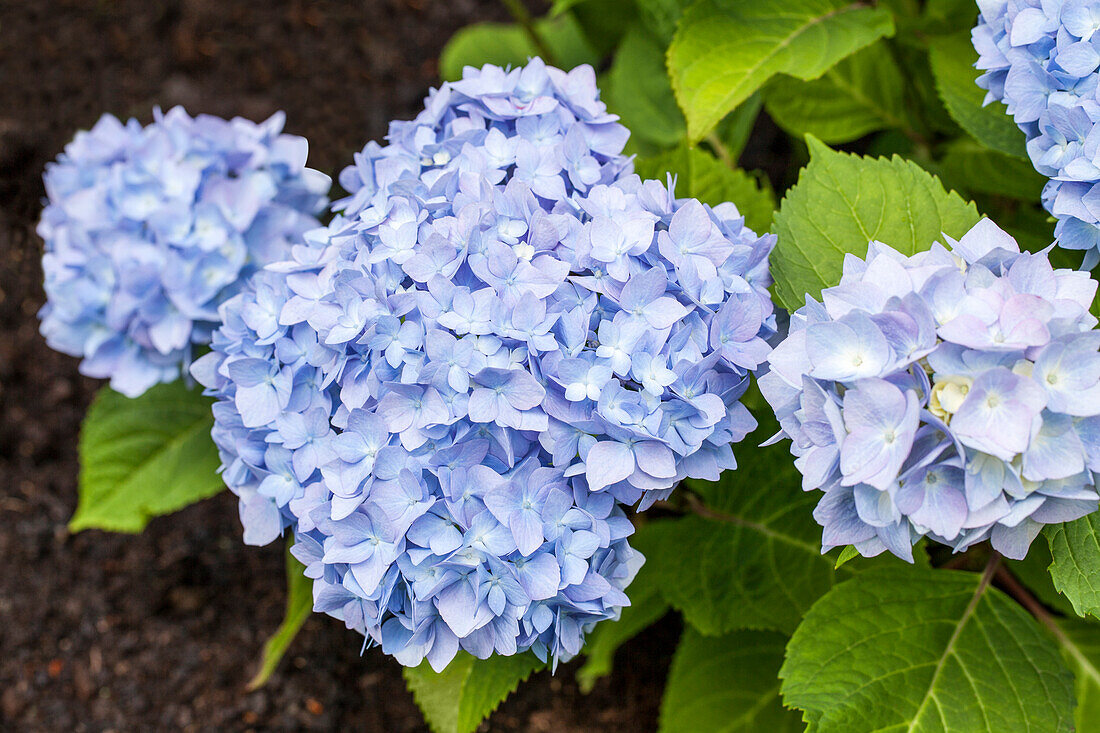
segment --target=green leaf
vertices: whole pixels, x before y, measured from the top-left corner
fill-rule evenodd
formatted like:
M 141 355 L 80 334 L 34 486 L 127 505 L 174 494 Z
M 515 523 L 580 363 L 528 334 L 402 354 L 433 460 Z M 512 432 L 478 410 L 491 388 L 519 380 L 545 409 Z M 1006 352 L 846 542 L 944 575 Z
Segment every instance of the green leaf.
M 608 56 L 621 42 L 626 30 L 634 25 L 638 17 L 637 9 L 631 2 L 620 0 L 585 0 L 576 4 L 571 11 L 589 44 L 601 58 Z
M 576 676 L 582 692 L 589 693 L 597 680 L 610 674 L 613 668 L 614 656 L 620 646 L 663 617 L 668 611 L 668 605 L 661 594 L 652 565 L 649 561 L 656 548 L 650 540 L 649 523 L 642 526 L 630 539 L 631 545 L 646 557 L 647 561 L 627 588 L 627 592 L 631 605 L 623 609 L 619 620 L 601 622 L 588 634 L 583 651 L 586 656 L 585 662 L 578 670 Z
M 936 81 L 932 72 L 926 40 L 915 46 L 902 43 L 902 31 L 899 24 L 898 34 L 894 38 L 894 50 L 900 67 L 907 75 L 907 107 L 910 114 L 920 118 L 924 136 L 931 137 L 938 135 L 949 138 L 958 137 L 963 131 L 947 110 L 936 87 Z
M 755 387 L 743 397 L 761 423 L 755 431 L 733 447 L 738 468 L 723 473 L 719 482 L 688 481 L 680 496 L 702 499 L 691 502 L 697 513 L 676 519 L 653 521 L 646 526 L 646 557 L 654 578 L 669 604 L 683 614 L 685 620 L 703 634 L 718 635 L 739 629 L 770 629 L 790 634 L 807 609 L 834 584 L 858 572 L 883 565 L 901 566 L 903 562 L 891 556 L 854 560 L 837 569 L 834 558 L 821 553 L 821 529 L 811 515 L 822 494 L 802 491 L 800 474 L 795 467 L 786 442 L 760 447 L 780 426 Z M 915 552 L 917 562 L 925 561 L 920 552 Z
M 669 172 L 677 176 L 676 191 L 678 196 L 689 196 L 714 206 L 727 201 L 733 202 L 741 214 L 745 216 L 747 225 L 754 231 L 763 232 L 767 230 L 775 209 L 774 195 L 767 183 L 739 169 L 731 169 L 701 149 L 682 146 L 660 155 L 635 160 L 635 170 L 643 179 L 655 178 L 663 182 Z
M 155 386 L 136 399 L 130 399 L 108 388 L 99 391 L 82 425 L 79 447 L 80 470 L 78 507 L 68 526 L 74 532 L 90 528 L 121 532 L 141 532 L 152 517 L 170 513 L 218 493 L 224 488 L 218 472 L 220 461 L 210 434 L 213 425 L 212 400 L 177 381 Z
M 772 629 L 790 633 L 813 602 L 832 587 L 838 574 L 847 575 L 846 568 L 835 570 L 833 560 L 820 554 L 820 530 L 813 530 L 818 539 L 811 538 L 802 517 L 809 519 L 817 497 L 806 495 L 779 510 L 763 496 L 751 497 L 742 514 L 730 514 L 728 519 L 709 519 L 693 516 L 652 523 L 662 552 L 650 557 L 666 600 L 684 615 L 685 620 L 705 635 L 719 635 L 739 628 Z M 744 515 L 759 516 L 766 503 L 774 519 L 765 524 Z M 784 521 L 796 526 L 782 526 Z
M 486 22 L 473 24 L 462 28 L 450 39 L 440 55 L 439 65 L 441 77 L 446 81 L 461 79 L 464 66 L 480 67 L 486 64 L 520 66 L 526 64 L 529 58 L 539 54 L 524 29 L 514 24 Z M 557 62 L 567 70 L 581 64 L 596 64 L 599 60 L 598 54 L 593 50 L 572 14 L 567 13 L 557 17 L 535 21 L 535 28 L 554 54 Z
M 760 733 L 779 733 L 803 731 L 798 714 L 783 708 L 779 696 L 779 683 L 776 676 L 782 662 L 786 636 L 766 631 L 740 631 L 717 638 L 704 636 L 688 627 L 684 632 L 673 659 L 661 707 L 659 733 Z
M 724 473 L 718 483 L 692 481 L 687 488 L 705 500 L 707 517 L 690 515 L 678 519 L 652 521 L 646 528 L 651 549 L 645 554 L 655 581 L 670 604 L 684 615 L 685 620 L 705 635 L 720 635 L 740 628 L 769 629 L 790 633 L 797 626 L 804 612 L 840 578 L 849 576 L 850 568 L 835 569 L 833 560 L 821 554 L 821 530 L 811 516 L 820 495 L 801 490 L 801 478 L 784 443 L 760 448 L 756 447 L 778 429 L 773 417 L 734 448 L 739 468 Z
M 694 142 L 701 140 L 719 121 L 777 73 L 783 73 L 807 80 L 818 77 L 838 61 L 881 37 L 891 35 L 894 30 L 892 16 L 888 10 L 870 7 L 864 3 L 844 0 L 790 0 L 780 3 L 751 0 L 698 0 L 683 14 L 668 54 L 668 67 L 677 99 L 687 118 L 689 138 Z
M 898 155 L 904 158 L 912 157 L 916 147 L 914 141 L 897 130 L 886 130 L 871 137 L 864 147 L 863 156 L 868 157 L 890 157 Z
M 1044 620 L 1060 644 L 1063 657 L 1074 676 L 1077 705 L 1075 719 L 1078 731 L 1091 731 L 1100 717 L 1100 626 L 1092 621 L 1078 619 L 1070 602 L 1054 588 L 1048 569 L 1052 559 L 1046 542 L 1034 542 L 1023 561 L 1003 561 L 1014 576 L 1042 603 L 1069 617 L 1057 618 L 1048 615 Z
M 545 666 L 530 652 L 509 656 L 494 655 L 484 660 L 478 659 L 461 650 L 441 673 L 434 672 L 426 661 L 417 667 L 403 669 L 406 683 L 433 733 L 472 733 L 522 681 L 535 671 Z
M 858 551 L 854 546 L 848 545 L 842 549 L 840 554 L 837 559 L 834 567 L 839 568 L 854 559 L 860 556 Z
M 1047 179 L 1039 174 L 1028 161 L 990 149 L 972 140 L 963 138 L 952 142 L 945 146 L 940 161 L 930 168 L 941 178 L 945 185 L 970 194 L 988 194 L 1005 196 L 1029 202 L 1038 202 Z
M 929 41 L 929 36 L 935 36 L 958 33 L 959 29 L 974 27 L 978 11 L 977 4 L 972 0 L 883 0 L 882 4 L 890 8 L 894 13 L 897 32 L 895 37 L 899 43 L 925 49 Z
M 553 17 L 564 13 L 578 5 L 587 1 L 588 0 L 552 0 L 549 15 Z
M 903 23 L 910 22 L 918 16 L 920 12 L 920 6 L 923 0 L 879 0 L 878 4 L 890 9 L 895 17 L 895 23 L 898 28 L 902 27 Z
M 1058 631 L 1055 636 L 1060 640 L 1063 657 L 1075 676 L 1075 695 L 1077 703 L 1075 714 L 1076 730 L 1082 733 L 1094 730 L 1100 718 L 1100 625 L 1068 618 L 1056 620 Z
M 679 21 L 684 12 L 691 4 L 693 0 L 635 0 L 639 16 L 651 31 L 667 46 L 674 36 Z
M 276 631 L 265 644 L 260 670 L 248 684 L 248 689 L 254 690 L 264 685 L 273 673 L 287 650 L 313 609 L 312 580 L 304 575 L 305 567 L 289 552 L 293 542 L 292 538 L 287 544 L 286 561 L 287 591 L 286 611 L 284 619 Z
M 917 25 L 913 30 L 920 33 L 935 35 L 942 35 L 956 32 L 961 28 L 971 28 L 975 25 L 978 9 L 976 3 L 971 0 L 926 0 Z
M 620 116 L 624 125 L 630 129 L 632 136 L 660 147 L 674 146 L 684 137 L 686 130 L 683 117 L 677 105 L 665 70 L 663 46 L 640 25 L 636 24 L 627 31 L 615 56 L 604 95 L 610 111 Z
M 896 567 L 887 571 L 870 571 L 840 585 L 819 600 L 809 612 L 787 646 L 787 658 L 780 672 L 784 704 L 801 709 L 814 733 L 892 731 L 915 733 L 946 731 L 1001 733 L 1007 731 L 1071 731 L 1074 702 L 1071 676 L 1056 645 L 1020 606 L 988 584 L 989 576 L 953 571 Z
M 1065 596 L 1059 593 L 1053 584 L 1049 570 L 1052 560 L 1048 543 L 1043 541 L 1037 541 L 1032 543 L 1026 557 L 1020 561 L 1005 559 L 1001 560 L 1012 574 L 1045 605 L 1063 614 L 1075 615 L 1073 606 Z
M 1053 561 L 1049 571 L 1055 588 L 1069 599 L 1078 615 L 1083 617 L 1089 615 L 1100 617 L 1100 521 L 1100 514 L 1093 513 L 1074 521 L 1050 526 L 1044 530 L 1048 540 Z
M 980 219 L 976 207 L 953 192 L 948 193 L 937 179 L 914 163 L 897 157 L 872 159 L 833 151 L 811 135 L 807 137 L 812 160 L 801 172 L 797 184 L 788 191 L 771 229 L 779 238 L 770 260 L 777 298 L 782 305 L 792 311 L 803 305 L 806 293 L 817 299 L 822 288 L 838 284 L 846 252 L 865 257 L 869 240 L 879 240 L 908 255 L 927 249 L 945 233 L 958 239 Z
M 731 160 L 739 160 L 748 142 L 763 104 L 763 96 L 761 92 L 755 93 L 723 119 L 716 130 L 721 141 L 725 146 Z
M 1024 133 L 1018 128 L 1001 103 L 982 106 L 986 92 L 977 86 L 975 81 L 980 72 L 972 66 L 979 59 L 968 32 L 934 39 L 930 47 L 930 61 L 939 94 L 952 118 L 977 141 L 994 150 L 1023 159 L 1027 158 Z
M 908 128 L 905 92 L 906 80 L 884 41 L 877 42 L 839 62 L 817 80 L 802 81 L 787 75 L 777 76 L 768 86 L 765 93 L 766 109 L 774 121 L 790 134 L 801 137 L 809 133 L 828 143 L 840 143 L 854 140 L 874 131 L 889 128 Z

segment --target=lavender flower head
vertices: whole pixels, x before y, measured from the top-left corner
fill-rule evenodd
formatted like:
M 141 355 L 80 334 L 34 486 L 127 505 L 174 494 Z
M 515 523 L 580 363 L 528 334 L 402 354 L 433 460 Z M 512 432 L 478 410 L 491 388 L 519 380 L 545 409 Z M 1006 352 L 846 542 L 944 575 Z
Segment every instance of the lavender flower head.
M 134 118 L 125 124 L 106 113 L 90 131 L 80 131 L 55 162 L 47 166 L 45 180 L 48 202 L 37 231 L 46 243 L 43 264 L 47 302 L 40 312 L 42 332 L 52 348 L 83 359 L 80 368 L 85 375 L 111 379 L 112 388 L 134 398 L 155 384 L 175 380 L 191 363 L 193 345 L 207 343 L 219 318 L 217 308 L 256 267 L 288 257 L 290 243 L 319 224 L 315 216 L 327 203 L 328 177 L 306 167 L 307 140 L 281 133 L 285 115 L 278 113 L 260 125 L 240 118 L 229 121 L 205 115 L 192 118 L 179 106 L 164 114 L 154 109 L 154 122 L 144 128 Z
M 675 197 L 658 181 L 641 182 L 621 152 L 629 133 L 601 103 L 590 66 L 564 73 L 535 59 L 522 69 L 466 68 L 463 79 L 432 92 L 416 120 L 392 123 L 385 148 L 370 142 L 339 178 L 351 195 L 333 206 L 340 212 L 328 228 L 310 232 L 288 262 L 270 266 L 253 278 L 254 287 L 223 305 L 224 325 L 192 373 L 217 396 L 215 433 L 229 486 L 240 496 L 246 542 L 269 543 L 288 525 L 297 531 L 296 551 L 314 580 L 315 608 L 342 619 L 406 665 L 445 666 L 460 647 L 480 657 L 532 649 L 542 658 L 567 659 L 579 652 L 586 629 L 630 603 L 623 591 L 643 560 L 625 540 L 633 530 L 619 503 L 652 504 L 686 476 L 713 478 L 734 463 L 730 446 L 756 425 L 739 401 L 749 372 L 766 358 L 773 320 L 766 261 L 774 239 L 753 235 L 732 203 L 713 208 Z
M 1095 471 L 1100 470 L 1100 337 L 1089 310 L 1097 285 L 1086 273 L 1052 268 L 1045 253 L 1021 253 L 1013 239 L 989 220 L 982 220 L 949 249 L 937 243 L 928 251 L 908 257 L 877 241 L 870 244 L 866 260 L 847 255 L 840 285 L 824 289 L 820 303 L 811 299 L 792 316 L 789 336 L 775 348 L 759 387 L 780 418 L 780 437 L 790 437 L 805 489 L 825 492 L 813 515 L 823 527 L 823 549 L 852 544 L 866 557 L 888 550 L 912 562 L 912 544 L 923 535 L 959 551 L 988 538 L 1003 555 L 1021 560 L 1042 525 L 1072 520 L 1098 509 Z
M 1100 99 L 1097 95 L 1100 63 L 1100 4 L 1092 0 L 1065 0 L 1057 3 L 1040 0 L 979 0 L 981 15 L 971 37 L 980 57 L 976 67 L 986 72 L 976 82 L 987 91 L 986 102 L 1001 101 L 1028 138 L 1027 151 L 1037 171 L 1051 178 L 1043 192 L 1043 205 L 1058 219 L 1055 234 L 1059 244 L 1065 248 L 1086 250 L 1084 269 L 1092 269 L 1100 260 L 1100 137 L 1096 123 L 1100 118 Z

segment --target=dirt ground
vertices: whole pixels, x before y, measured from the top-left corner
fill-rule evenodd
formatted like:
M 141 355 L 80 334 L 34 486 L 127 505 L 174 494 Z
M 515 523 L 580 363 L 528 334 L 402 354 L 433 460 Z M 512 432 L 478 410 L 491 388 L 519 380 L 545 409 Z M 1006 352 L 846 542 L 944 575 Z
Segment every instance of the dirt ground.
M 0 729 L 7 731 L 256 730 L 348 729 L 391 732 L 427 730 L 394 662 L 375 650 L 360 656 L 361 638 L 327 617 L 312 616 L 267 688 L 246 692 L 264 640 L 281 621 L 284 599 L 281 547 L 251 548 L 242 545 L 234 500 L 226 494 L 152 523 L 143 535 L 68 534 L 65 526 L 76 504 L 77 426 L 98 384 L 77 375 L 76 360 L 51 352 L 37 333 L 36 312 L 42 303 L 39 241 L 33 232 L 43 194 L 41 170 L 78 128 L 91 126 L 102 111 L 149 120 L 153 105 L 261 119 L 278 109 L 287 110 L 289 130 L 311 140 L 310 165 L 335 174 L 368 139 L 380 139 L 390 118 L 412 116 L 437 76 L 435 59 L 443 43 L 459 27 L 477 20 L 505 18 L 496 0 L 265 0 L 0 0 L 0 559 Z M 619 651 L 616 675 L 582 696 L 574 680 L 575 663 L 535 677 L 502 705 L 482 729 L 499 731 L 653 731 L 661 689 L 679 626 L 669 618 Z

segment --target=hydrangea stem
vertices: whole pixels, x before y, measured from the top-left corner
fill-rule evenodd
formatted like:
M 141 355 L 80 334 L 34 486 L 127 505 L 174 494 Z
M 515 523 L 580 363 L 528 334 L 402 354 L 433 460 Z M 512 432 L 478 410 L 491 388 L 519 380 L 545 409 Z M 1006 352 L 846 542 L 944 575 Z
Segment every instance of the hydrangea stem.
M 712 148 L 715 154 L 727 167 L 732 168 L 736 167 L 736 161 L 733 160 L 729 151 L 716 132 L 712 131 L 704 138 Z
M 1001 565 L 996 572 L 996 579 L 1006 592 L 1054 634 L 1062 644 L 1068 643 L 1065 635 L 1055 622 L 1053 616 L 1005 566 Z
M 1002 566 L 997 571 L 996 579 L 1005 590 L 1037 619 L 1051 634 L 1060 645 L 1076 662 L 1079 666 L 1085 669 L 1095 669 L 1093 662 L 1086 656 L 1077 643 L 1067 635 L 1057 623 L 1052 613 L 1037 600 L 1025 586 L 1006 568 Z

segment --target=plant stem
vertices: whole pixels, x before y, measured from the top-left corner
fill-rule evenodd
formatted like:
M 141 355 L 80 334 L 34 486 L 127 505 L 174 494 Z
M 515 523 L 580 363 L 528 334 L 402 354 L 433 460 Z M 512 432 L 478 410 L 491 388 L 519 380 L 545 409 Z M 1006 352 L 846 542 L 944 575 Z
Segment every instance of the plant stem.
M 702 500 L 693 492 L 681 486 L 681 495 L 685 500 L 690 511 L 702 517 L 722 521 L 726 521 L 727 517 L 722 513 L 712 510 L 704 504 Z
M 735 168 L 735 163 L 727 148 L 715 131 L 712 130 L 705 138 L 706 142 L 710 145 L 721 162 L 729 168 Z
M 1001 563 L 1002 556 L 998 552 L 994 552 L 988 561 L 986 566 L 982 574 L 979 586 L 980 589 L 978 595 L 981 595 L 990 584 L 996 572 L 1002 568 Z
M 1100 671 L 1093 660 L 1083 652 L 1078 643 L 1069 637 L 1057 623 L 1053 614 L 1044 607 L 1022 584 L 1010 571 L 1003 567 L 998 570 L 997 579 L 1009 594 L 1035 616 L 1038 621 L 1046 628 L 1060 645 L 1068 661 L 1072 660 L 1080 668 L 1074 670 L 1075 676 L 1087 675 L 1095 679 L 1100 679 Z
M 1088 675 L 1095 679 L 1100 678 L 1095 662 L 1087 656 L 1076 642 L 1067 635 L 1057 623 L 1053 614 L 1049 611 L 1005 568 L 999 568 L 997 579 L 1009 594 L 1035 616 L 1038 621 L 1046 628 L 1060 645 L 1068 661 L 1072 660 L 1080 668 L 1074 670 L 1075 676 Z
M 1006 567 L 1002 566 L 997 569 L 996 578 L 1008 594 L 1012 597 L 1034 616 L 1056 636 L 1061 642 L 1065 643 L 1066 639 L 1064 634 L 1055 622 L 1052 615 Z
M 502 0 L 503 4 L 512 16 L 516 23 L 522 27 L 531 42 L 539 54 L 548 65 L 557 66 L 558 62 L 554 54 L 536 27 L 533 18 L 521 0 Z

